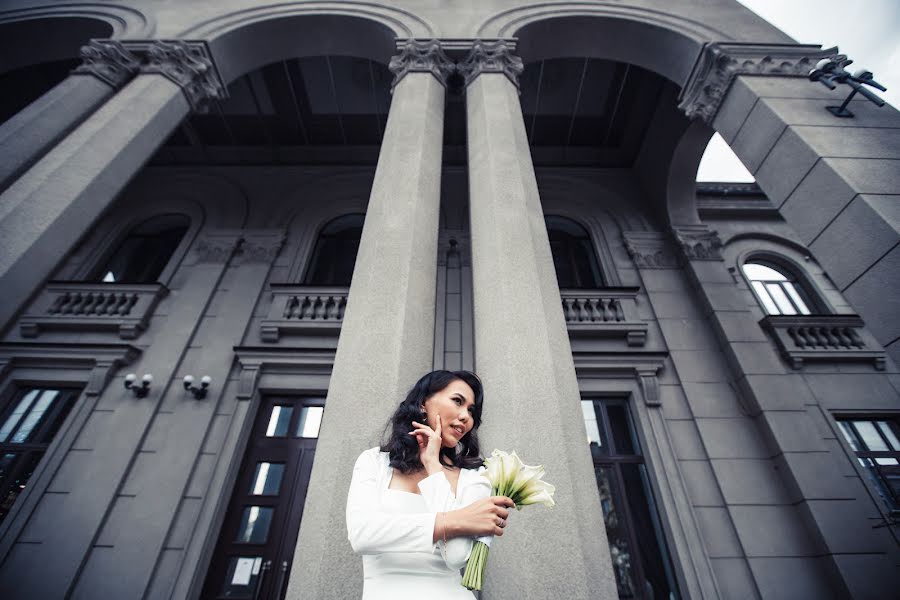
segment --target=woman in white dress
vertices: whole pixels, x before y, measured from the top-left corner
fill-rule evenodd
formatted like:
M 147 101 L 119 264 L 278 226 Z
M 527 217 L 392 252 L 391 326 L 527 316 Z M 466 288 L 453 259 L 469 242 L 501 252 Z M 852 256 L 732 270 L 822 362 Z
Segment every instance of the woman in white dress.
M 395 411 L 389 423 L 390 434 L 386 443 L 362 453 L 356 461 L 347 501 L 346 517 L 349 540 L 354 551 L 363 556 L 364 583 L 363 600 L 422 600 L 424 594 L 431 600 L 472 600 L 475 596 L 461 585 L 461 574 L 476 539 L 490 543 L 491 536 L 502 536 L 513 501 L 503 496 L 490 496 L 491 484 L 481 474 L 483 467 L 476 432 L 481 420 L 483 389 L 478 376 L 466 371 L 435 371 L 422 377 Z

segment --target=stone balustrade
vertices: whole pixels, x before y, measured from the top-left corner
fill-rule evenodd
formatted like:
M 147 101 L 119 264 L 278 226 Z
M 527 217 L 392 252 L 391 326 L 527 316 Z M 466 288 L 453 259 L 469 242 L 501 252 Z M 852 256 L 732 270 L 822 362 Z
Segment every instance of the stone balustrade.
M 138 284 L 56 281 L 47 284 L 19 321 L 20 334 L 24 337 L 30 338 L 37 337 L 43 331 L 61 330 L 93 332 L 116 331 L 121 339 L 135 339 L 145 329 L 159 301 L 168 294 L 168 290 L 162 283 Z
M 291 284 L 270 284 L 273 299 L 267 318 L 262 321 L 260 328 L 261 339 L 265 342 L 277 343 L 282 335 L 338 335 L 342 324 L 347 301 L 348 287 L 303 286 Z
M 617 287 L 587 290 L 566 289 L 561 291 L 562 307 L 570 336 L 624 337 L 629 346 L 643 346 L 646 342 L 648 325 L 639 319 L 637 313 L 636 298 L 640 288 L 634 287 Z
M 834 362 L 859 361 L 872 362 L 877 370 L 885 369 L 885 352 L 865 327 L 861 318 L 856 315 L 815 315 L 803 316 L 769 315 L 759 322 L 770 333 L 784 358 L 795 369 L 801 369 L 804 363 L 808 360 Z

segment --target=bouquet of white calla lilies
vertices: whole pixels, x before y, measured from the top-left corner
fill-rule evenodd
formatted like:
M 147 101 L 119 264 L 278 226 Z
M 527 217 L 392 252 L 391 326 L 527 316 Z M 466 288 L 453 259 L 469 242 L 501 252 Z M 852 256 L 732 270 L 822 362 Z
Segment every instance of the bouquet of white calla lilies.
M 509 497 L 515 504 L 517 510 L 532 504 L 543 504 L 550 507 L 555 505 L 553 498 L 556 487 L 540 479 L 545 475 L 543 466 L 530 466 L 523 463 L 515 451 L 508 453 L 495 449 L 490 457 L 485 460 L 486 471 L 482 474 L 492 483 L 492 495 Z M 489 547 L 482 542 L 476 541 L 467 563 L 462 581 L 462 585 L 471 590 L 481 590 Z

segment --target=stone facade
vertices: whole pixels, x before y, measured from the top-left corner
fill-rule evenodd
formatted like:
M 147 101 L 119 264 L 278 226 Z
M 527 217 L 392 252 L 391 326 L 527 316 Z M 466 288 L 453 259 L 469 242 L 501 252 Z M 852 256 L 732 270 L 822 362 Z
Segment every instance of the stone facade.
M 900 229 L 899 112 L 854 99 L 852 120 L 825 111 L 844 97 L 804 78 L 811 65 L 839 50 L 798 44 L 732 0 L 531 3 L 505 0 L 466 3 L 193 1 L 187 6 L 132 0 L 115 4 L 14 2 L 0 10 L 0 78 L 21 84 L 23 102 L 0 123 L 0 426 L 9 419 L 20 390 L 44 386 L 79 391 L 0 523 L 0 585 L 4 598 L 202 598 L 223 543 L 220 538 L 262 411 L 273 396 L 327 396 L 313 460 L 300 466 L 302 516 L 275 564 L 252 567 L 268 598 L 354 599 L 362 590 L 361 564 L 345 539 L 344 501 L 355 456 L 378 443 L 386 418 L 418 376 L 432 369 L 476 369 L 486 384 L 482 451 L 513 448 L 547 468 L 559 505 L 523 511 L 494 548 L 483 598 L 617 598 L 624 576 L 622 552 L 586 435 L 585 402 L 620 401 L 632 426 L 646 497 L 627 511 L 647 510 L 674 598 L 887 598 L 900 587 L 899 521 L 840 429 L 845 418 L 900 423 Z M 152 283 L 103 283 L 96 274 L 131 230 L 157 215 L 183 215 L 188 224 Z M 341 216 L 365 214 L 350 285 L 313 283 L 309 266 L 321 258 L 321 231 Z M 564 286 L 544 216 L 565 218 L 583 228 L 602 277 L 594 286 Z M 742 267 L 753 259 L 785 270 L 805 292 L 811 315 L 768 315 Z M 542 86 L 577 89 L 576 99 L 608 81 L 620 82 L 600 120 L 603 142 L 577 144 L 589 107 L 539 108 Z M 759 182 L 757 186 L 694 184 L 700 157 L 713 131 L 721 133 Z M 154 375 L 148 393 L 140 398 L 122 385 L 130 372 Z M 201 400 L 181 385 L 184 375 L 213 378 Z M 283 106 L 298 118 L 287 132 L 275 118 Z M 370 87 L 372 100 L 344 91 L 349 82 Z M 633 597 L 655 597 L 646 585 L 636 585 Z

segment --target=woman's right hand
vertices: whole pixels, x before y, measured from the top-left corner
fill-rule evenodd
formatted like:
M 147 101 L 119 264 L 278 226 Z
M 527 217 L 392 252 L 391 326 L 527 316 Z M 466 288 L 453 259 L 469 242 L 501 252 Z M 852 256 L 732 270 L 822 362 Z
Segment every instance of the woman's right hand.
M 463 508 L 447 513 L 451 524 L 451 528 L 448 537 L 468 536 L 485 536 L 489 535 L 502 536 L 505 528 L 508 523 L 509 509 L 515 506 L 514 502 L 509 498 L 504 496 L 493 496 L 475 502 Z M 499 526 L 502 521 L 503 527 Z

